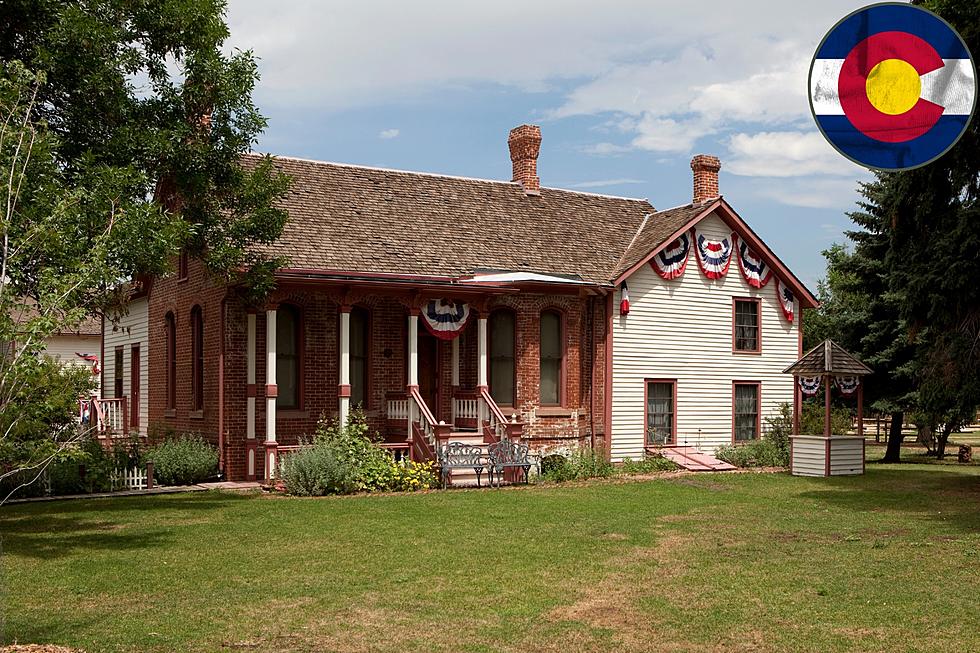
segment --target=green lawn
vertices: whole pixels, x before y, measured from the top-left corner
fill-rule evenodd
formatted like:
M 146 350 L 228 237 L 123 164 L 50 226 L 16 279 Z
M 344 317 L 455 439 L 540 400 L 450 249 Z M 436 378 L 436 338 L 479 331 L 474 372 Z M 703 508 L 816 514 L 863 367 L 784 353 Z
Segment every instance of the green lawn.
M 0 510 L 4 549 L 2 587 L 6 640 L 54 642 L 96 651 L 723 651 L 980 651 L 980 466 L 871 465 L 861 478 L 801 479 L 782 474 L 686 475 L 649 481 L 610 481 L 576 485 L 309 500 L 213 493 L 7 506 Z

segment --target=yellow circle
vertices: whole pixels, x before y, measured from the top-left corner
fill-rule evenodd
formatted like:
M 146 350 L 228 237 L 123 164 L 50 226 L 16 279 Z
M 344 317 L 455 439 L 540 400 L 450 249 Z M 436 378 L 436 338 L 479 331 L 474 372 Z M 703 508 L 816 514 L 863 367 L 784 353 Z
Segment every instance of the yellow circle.
M 866 93 L 871 104 L 881 112 L 890 115 L 898 115 L 906 112 L 913 108 L 920 98 L 921 90 L 921 82 L 919 74 L 912 65 L 902 59 L 887 59 L 877 64 L 869 73 L 866 82 Z

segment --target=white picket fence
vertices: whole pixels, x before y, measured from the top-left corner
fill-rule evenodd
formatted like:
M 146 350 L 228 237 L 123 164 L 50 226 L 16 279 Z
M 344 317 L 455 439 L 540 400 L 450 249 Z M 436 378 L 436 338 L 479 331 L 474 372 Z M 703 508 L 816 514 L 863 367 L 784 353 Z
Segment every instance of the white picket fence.
M 147 471 L 145 467 L 136 467 L 128 469 L 116 469 L 113 481 L 113 486 L 118 485 L 121 489 L 132 490 L 144 490 L 148 488 L 147 477 Z

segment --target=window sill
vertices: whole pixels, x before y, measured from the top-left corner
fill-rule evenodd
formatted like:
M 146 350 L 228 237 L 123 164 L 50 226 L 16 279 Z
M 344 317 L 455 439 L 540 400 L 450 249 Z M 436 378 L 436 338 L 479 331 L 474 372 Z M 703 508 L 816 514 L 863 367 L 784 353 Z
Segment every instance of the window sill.
M 200 420 L 204 419 L 204 413 L 203 409 L 199 410 L 195 410 L 189 411 L 188 415 L 189 419 Z
M 277 418 L 286 419 L 308 419 L 310 415 L 309 411 L 296 409 L 277 409 Z
M 559 406 L 541 406 L 536 411 L 537 416 L 542 417 L 563 417 L 570 418 L 573 412 L 571 409 Z
M 164 417 L 167 418 L 175 418 L 176 416 L 176 410 L 174 409 L 165 409 L 164 412 Z
M 731 352 L 735 355 L 761 355 L 763 350 L 734 350 Z

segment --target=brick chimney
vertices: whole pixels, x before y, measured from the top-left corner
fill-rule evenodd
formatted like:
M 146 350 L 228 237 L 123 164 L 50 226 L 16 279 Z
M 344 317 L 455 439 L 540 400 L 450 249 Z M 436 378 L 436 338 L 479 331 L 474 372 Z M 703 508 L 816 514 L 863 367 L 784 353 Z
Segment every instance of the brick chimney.
M 520 183 L 527 195 L 540 195 L 540 181 L 537 175 L 537 159 L 542 141 L 540 126 L 525 124 L 512 129 L 509 134 L 508 142 L 513 170 L 513 181 Z
M 711 155 L 700 154 L 693 157 L 690 164 L 693 172 L 693 204 L 702 204 L 720 197 L 718 175 L 721 165 L 719 158 Z

